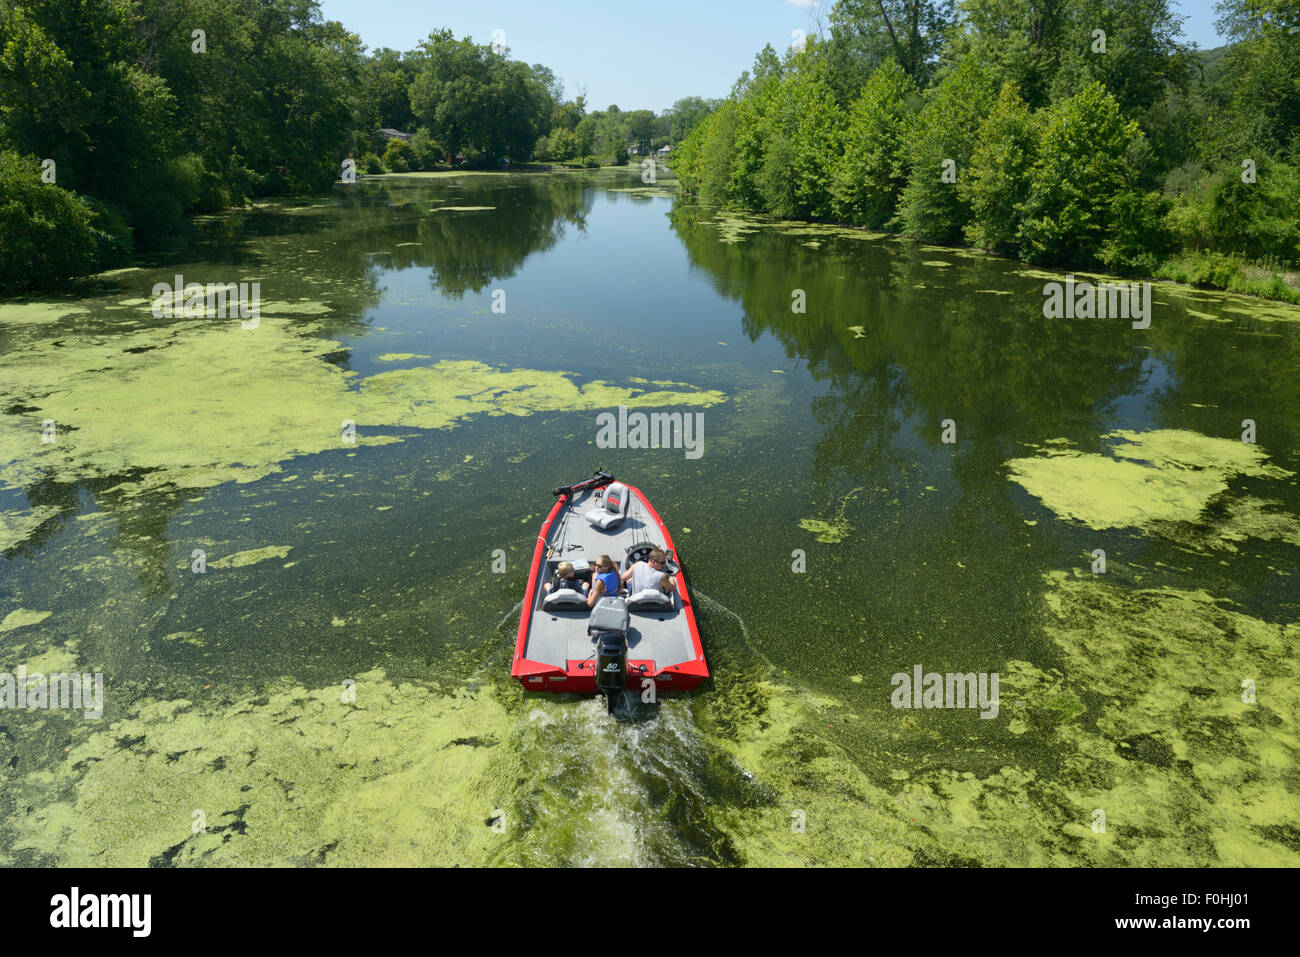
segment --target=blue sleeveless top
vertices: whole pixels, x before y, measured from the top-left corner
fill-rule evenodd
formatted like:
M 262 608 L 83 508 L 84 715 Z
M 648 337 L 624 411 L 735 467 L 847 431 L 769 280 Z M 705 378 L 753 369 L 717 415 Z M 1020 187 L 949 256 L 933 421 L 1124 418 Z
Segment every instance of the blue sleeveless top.
M 593 579 L 602 581 L 604 584 L 604 591 L 602 597 L 619 597 L 619 576 L 617 570 L 612 570 L 608 572 L 595 575 Z

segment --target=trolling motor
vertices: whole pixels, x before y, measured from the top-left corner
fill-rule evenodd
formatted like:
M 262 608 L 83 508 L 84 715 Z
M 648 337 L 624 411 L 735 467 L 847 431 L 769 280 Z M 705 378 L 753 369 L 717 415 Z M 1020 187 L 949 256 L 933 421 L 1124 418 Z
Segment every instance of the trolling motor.
M 626 685 L 627 671 L 627 634 L 629 622 L 629 613 L 626 600 L 616 597 L 604 597 L 596 605 L 590 615 L 587 631 L 594 638 L 596 646 L 595 665 L 597 690 L 606 696 L 608 713 L 614 714 L 616 699 L 621 696 Z
M 572 485 L 555 488 L 552 494 L 556 497 L 567 495 L 593 488 L 602 488 L 616 481 L 613 475 L 603 469 L 597 469 L 592 478 Z

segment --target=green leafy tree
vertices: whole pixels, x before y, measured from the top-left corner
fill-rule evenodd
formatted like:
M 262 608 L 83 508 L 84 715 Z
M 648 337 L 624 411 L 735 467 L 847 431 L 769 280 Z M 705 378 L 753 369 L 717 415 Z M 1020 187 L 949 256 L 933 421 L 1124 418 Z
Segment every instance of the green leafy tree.
M 491 162 L 506 156 L 525 158 L 533 149 L 553 106 L 550 92 L 531 67 L 493 52 L 489 47 L 476 45 L 468 38 L 456 41 L 449 30 L 432 33 L 421 47 L 424 59 L 410 92 L 413 112 L 432 137 L 453 153 L 475 151 Z
M 1020 97 L 1015 84 L 1009 81 L 1004 84 L 996 104 L 980 126 L 966 177 L 959 178 L 958 189 L 960 198 L 971 208 L 972 218 L 963 230 L 966 240 L 974 245 L 1004 253 L 1017 252 L 1020 222 L 1031 187 L 1034 163 L 1038 152 L 1041 122 Z
M 906 147 L 911 165 L 908 180 L 899 205 L 899 217 L 906 232 L 917 238 L 939 242 L 957 242 L 970 216 L 970 206 L 962 200 L 956 184 L 967 174 L 971 155 L 980 125 L 993 106 L 996 95 L 977 63 L 966 59 L 931 90 Z
M 1031 261 L 1058 263 L 1091 263 L 1097 260 L 1109 228 L 1111 208 L 1119 196 L 1130 189 L 1130 175 L 1125 156 L 1141 135 L 1137 122 L 1124 119 L 1117 101 L 1100 83 L 1093 83 L 1081 92 L 1050 107 L 1043 125 L 1021 227 L 1022 252 Z
M 578 155 L 577 137 L 573 133 L 562 127 L 552 131 L 549 140 L 549 149 L 552 160 L 559 162 L 564 162 Z
M 1235 130 L 1231 146 L 1238 151 L 1244 146 L 1253 145 L 1275 152 L 1287 149 L 1300 157 L 1300 0 L 1223 0 L 1217 5 L 1222 18 L 1218 24 L 1235 42 L 1227 57 L 1233 83 L 1232 98 L 1232 117 Z
M 849 111 L 841 155 L 833 162 L 832 175 L 833 211 L 837 217 L 858 225 L 882 226 L 892 218 L 901 192 L 906 182 L 906 156 L 904 150 L 917 108 L 918 92 L 905 71 L 891 56 L 872 75 Z
M 847 55 L 859 59 L 872 71 L 891 56 L 918 85 L 924 87 L 930 79 L 956 18 L 953 0 L 838 0 L 831 14 L 832 36 L 849 51 Z

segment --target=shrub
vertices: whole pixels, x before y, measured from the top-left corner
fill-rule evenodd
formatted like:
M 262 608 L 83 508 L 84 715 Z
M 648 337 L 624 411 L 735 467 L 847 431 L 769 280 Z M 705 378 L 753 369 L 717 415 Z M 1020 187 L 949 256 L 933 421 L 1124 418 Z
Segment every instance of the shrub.
M 383 165 L 393 172 L 406 172 L 410 171 L 411 147 L 409 143 L 398 139 L 391 139 L 388 144 L 383 155 Z
M 434 141 L 432 137 L 426 129 L 420 128 L 413 135 L 409 142 L 410 152 L 408 161 L 411 169 L 423 171 L 433 170 L 445 160 L 445 151 L 442 146 Z
M 98 267 L 98 237 L 95 230 L 96 215 L 81 197 L 56 185 L 41 183 L 39 159 L 4 150 L 0 155 L 0 236 L 4 237 L 4 254 L 0 258 L 0 292 L 11 293 L 91 273 Z

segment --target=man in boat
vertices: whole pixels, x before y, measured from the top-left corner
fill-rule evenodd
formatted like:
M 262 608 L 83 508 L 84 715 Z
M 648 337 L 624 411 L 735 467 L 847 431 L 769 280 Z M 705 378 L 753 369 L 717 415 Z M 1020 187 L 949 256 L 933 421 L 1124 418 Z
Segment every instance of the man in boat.
M 665 572 L 666 564 L 666 554 L 661 548 L 654 548 L 649 555 L 647 561 L 638 562 L 620 576 L 623 583 L 631 580 L 632 585 L 628 592 L 634 595 L 643 590 L 656 589 L 671 595 L 675 590 L 675 581 Z
M 589 587 L 589 583 L 578 580 L 575 576 L 575 570 L 572 563 L 565 561 L 560 563 L 557 567 L 554 581 L 544 585 L 544 591 L 548 592 L 565 588 L 585 593 Z

